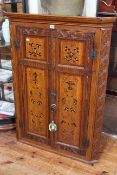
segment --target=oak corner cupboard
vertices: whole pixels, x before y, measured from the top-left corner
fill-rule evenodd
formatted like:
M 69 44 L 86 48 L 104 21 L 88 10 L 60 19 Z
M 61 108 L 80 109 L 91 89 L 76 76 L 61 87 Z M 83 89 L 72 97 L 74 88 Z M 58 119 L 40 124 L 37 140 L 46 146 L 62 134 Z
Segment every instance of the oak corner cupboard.
M 16 14 L 8 13 L 11 23 L 11 34 L 12 56 L 13 71 L 16 107 L 17 127 L 17 136 L 19 140 L 29 144 L 37 146 L 46 150 L 50 151 L 69 157 L 82 160 L 91 163 L 98 159 L 99 147 L 103 117 L 103 111 L 105 95 L 108 67 L 111 36 L 112 25 L 116 18 L 98 18 L 70 17 L 58 16 L 40 15 Z

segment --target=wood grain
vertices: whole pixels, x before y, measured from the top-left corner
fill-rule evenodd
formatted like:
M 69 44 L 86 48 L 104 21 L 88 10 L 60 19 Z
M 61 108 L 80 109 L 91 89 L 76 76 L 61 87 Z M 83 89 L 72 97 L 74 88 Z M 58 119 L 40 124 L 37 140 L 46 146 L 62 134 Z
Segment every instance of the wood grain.
M 100 151 L 98 143 L 101 137 L 101 130 L 103 115 L 103 111 L 108 65 L 112 23 L 116 18 L 96 18 L 62 17 L 34 15 L 9 14 L 11 21 L 11 28 L 13 67 L 14 85 L 16 101 L 17 127 L 18 139 L 29 144 L 40 147 L 43 149 L 48 150 L 70 157 L 78 159 L 82 159 L 91 163 L 97 159 L 98 154 Z M 49 126 L 53 123 L 57 126 L 57 131 L 48 130 Z M 56 106 L 54 112 L 51 107 L 52 105 Z M 52 23 L 54 25 L 54 29 L 49 28 Z M 14 42 L 19 43 L 15 49 Z M 26 22 L 27 15 L 29 17 Z
M 27 82 L 27 87 L 26 85 L 27 91 L 27 97 L 24 99 L 27 100 L 27 115 L 28 115 L 26 120 L 27 130 L 29 132 L 35 133 L 41 136 L 43 136 L 47 137 L 48 133 L 48 123 L 47 125 L 48 117 L 48 110 L 42 110 L 45 109 L 43 108 L 48 109 L 48 100 L 47 96 L 48 84 L 47 71 L 31 68 L 27 68 L 26 70 L 27 78 L 26 76 Z
M 25 14 L 17 13 L 10 13 L 10 12 L 8 13 L 4 12 L 6 15 L 7 16 L 11 18 L 13 22 L 14 21 L 18 21 L 17 22 L 21 20 L 27 21 L 28 18 L 29 21 L 34 20 L 35 22 L 39 22 L 41 20 L 46 21 L 50 20 L 48 21 L 52 21 L 56 22 L 56 21 L 61 23 L 62 22 L 80 23 L 83 23 L 87 25 L 92 24 L 98 24 L 102 25 L 100 24 L 104 25 L 110 23 L 111 26 L 112 24 L 112 23 L 116 21 L 116 17 L 104 17 L 106 18 L 102 17 L 97 17 L 99 18 L 94 17 L 86 18 L 87 17 L 73 16 L 61 16 L 45 15 L 36 15 L 28 14 L 28 13 L 24 15 Z
M 99 144 L 101 134 L 100 136 L 100 134 L 102 129 L 103 121 L 104 106 L 105 102 L 106 88 L 107 77 L 108 73 L 108 69 L 109 59 L 108 60 L 110 49 L 111 33 L 111 29 L 108 28 L 108 30 L 103 29 L 102 32 L 102 39 L 100 57 L 99 75 L 98 78 L 98 93 L 96 113 L 95 124 L 95 129 L 94 136 L 93 149 L 94 151 L 92 157 L 97 157 L 97 153 L 99 150 L 100 149 L 96 146 Z
M 117 140 L 107 137 L 104 136 L 102 141 L 102 145 L 103 149 L 101 159 L 100 157 L 99 162 L 93 165 L 88 165 L 59 155 L 45 151 L 36 148 L 22 143 L 17 141 L 15 132 L 7 132 L 1 133 L 0 131 L 0 175 L 11 175 L 15 174 L 20 175 L 27 175 L 25 174 L 32 175 L 63 175 L 106 175 L 104 174 L 111 175 L 116 175 L 117 173 L 117 168 L 116 164 L 117 160 Z

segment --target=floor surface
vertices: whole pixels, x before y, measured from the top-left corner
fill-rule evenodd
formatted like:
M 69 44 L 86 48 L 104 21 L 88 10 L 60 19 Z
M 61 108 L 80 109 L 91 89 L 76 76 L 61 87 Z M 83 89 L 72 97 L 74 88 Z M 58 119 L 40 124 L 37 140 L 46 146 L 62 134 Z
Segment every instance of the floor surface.
M 117 135 L 117 97 L 115 98 L 114 96 L 114 98 L 111 96 L 107 96 L 105 102 L 104 118 L 104 122 L 102 123 L 104 123 L 103 128 L 104 132 L 115 135 Z
M 101 155 L 99 162 L 93 165 L 88 165 L 84 163 L 82 163 L 78 161 L 63 157 L 56 154 L 45 151 L 19 142 L 16 139 L 16 134 L 14 131 L 10 132 L 0 133 L 0 175 L 117 175 L 117 139 L 113 139 L 109 137 L 103 136 L 102 148 L 104 145 L 104 149 Z

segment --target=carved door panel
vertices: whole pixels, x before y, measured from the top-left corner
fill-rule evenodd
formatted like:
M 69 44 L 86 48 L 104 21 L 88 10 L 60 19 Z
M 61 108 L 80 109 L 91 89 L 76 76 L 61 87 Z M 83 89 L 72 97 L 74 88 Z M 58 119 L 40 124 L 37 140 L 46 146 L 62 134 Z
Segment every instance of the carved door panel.
M 21 90 L 20 95 L 21 96 L 20 101 L 22 105 L 21 109 L 22 115 L 20 118 L 24 124 L 22 128 L 22 133 L 24 137 L 43 143 L 50 144 L 58 149 L 65 150 L 74 153 L 80 153 L 84 154 L 84 150 L 86 150 L 85 144 L 87 141 L 87 126 L 89 106 L 90 95 L 91 75 L 92 61 L 91 57 L 92 49 L 93 34 L 84 32 L 75 31 L 67 31 L 33 28 L 21 27 L 18 29 L 17 27 L 17 39 L 21 40 L 22 46 L 20 50 L 19 65 L 20 69 L 19 76 L 19 85 Z
M 46 144 L 50 143 L 50 139 L 48 129 L 49 118 L 48 101 L 49 88 L 48 77 L 49 77 L 48 68 L 49 63 L 48 62 L 48 32 L 46 29 L 32 28 L 20 27 L 19 32 L 20 37 L 22 38 L 18 38 L 22 41 L 22 47 L 20 51 L 21 52 L 21 56 L 19 60 L 20 66 L 20 85 L 22 92 L 22 97 L 21 101 L 22 107 L 22 118 L 24 125 L 22 129 L 22 132 L 25 138 L 26 138 Z M 20 34 L 21 32 L 22 34 L 21 36 Z
M 56 104 L 57 108 L 53 119 L 57 126 L 57 130 L 55 133 L 55 146 L 59 149 L 68 151 L 72 153 L 79 153 L 83 154 L 86 150 L 86 142 L 88 142 L 87 137 L 87 125 L 89 105 L 90 96 L 91 74 L 92 61 L 91 56 L 91 52 L 93 35 L 89 33 L 85 33 L 68 31 L 57 31 L 56 42 L 56 55 L 55 68 L 56 86 L 55 90 L 56 94 Z

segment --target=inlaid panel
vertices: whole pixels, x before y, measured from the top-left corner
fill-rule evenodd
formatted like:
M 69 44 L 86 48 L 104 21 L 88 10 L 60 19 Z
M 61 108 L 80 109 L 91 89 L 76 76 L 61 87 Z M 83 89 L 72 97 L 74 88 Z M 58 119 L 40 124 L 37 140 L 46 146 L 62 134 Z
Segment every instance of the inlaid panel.
M 74 65 L 78 65 L 82 66 L 84 65 L 85 53 L 86 52 L 85 49 L 85 43 L 84 41 L 80 41 L 79 39 L 79 41 L 65 40 L 61 40 L 60 45 L 61 50 L 60 53 L 60 63 L 63 64 L 69 65 L 67 64 Z
M 80 125 L 80 121 L 82 110 L 82 88 L 82 78 L 79 76 L 72 76 L 65 74 L 60 74 L 59 78 L 59 82 L 58 93 L 59 94 L 58 101 L 58 112 L 59 110 L 58 119 L 58 142 L 64 143 L 65 144 L 69 144 L 74 146 L 78 146 L 79 144 L 79 139 Z
M 26 37 L 26 57 L 36 59 L 44 60 L 45 58 L 45 49 L 47 46 L 45 48 L 45 38 L 43 37 Z
M 26 72 L 27 74 L 27 100 L 28 106 L 27 104 L 28 120 L 27 118 L 28 124 L 28 128 L 29 132 L 30 132 L 43 136 L 47 136 L 47 132 L 48 128 L 47 129 L 48 117 L 48 87 L 47 76 L 47 72 L 44 70 L 42 70 L 34 68 L 27 68 Z

